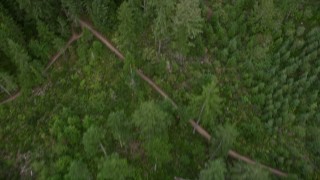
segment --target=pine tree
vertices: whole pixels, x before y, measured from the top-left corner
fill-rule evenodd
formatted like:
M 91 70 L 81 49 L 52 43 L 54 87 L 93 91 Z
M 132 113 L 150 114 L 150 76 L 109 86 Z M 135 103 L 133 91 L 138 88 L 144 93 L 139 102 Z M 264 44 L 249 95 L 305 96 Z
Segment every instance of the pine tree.
M 129 52 L 134 53 L 136 49 L 135 48 L 139 47 L 138 36 L 139 38 L 139 26 L 142 26 L 141 25 L 137 18 L 139 14 L 136 13 L 140 12 L 135 8 L 133 1 L 126 1 L 121 4 L 121 5 L 118 10 L 118 18 L 119 24 L 117 32 L 117 41 L 120 48 L 122 50 Z
M 201 10 L 199 7 L 199 1 L 197 0 L 182 0 L 177 4 L 176 9 L 176 13 L 174 17 L 173 18 L 173 29 L 175 40 L 174 44 L 174 48 L 180 50 L 178 51 L 185 55 L 187 54 L 189 50 L 188 51 L 189 46 L 193 46 L 193 44 L 191 40 L 195 39 L 198 35 L 202 33 L 202 28 L 204 20 L 201 16 Z
M 171 34 L 170 31 L 172 28 L 172 20 L 169 18 L 173 16 L 175 1 L 171 0 L 158 0 L 154 2 L 153 3 L 155 7 L 156 17 L 154 20 L 153 25 L 153 32 L 156 42 L 158 42 L 158 51 L 160 51 L 162 44 L 163 40 L 168 39 L 170 39 Z
M 191 114 L 192 117 L 196 117 L 200 123 L 207 127 L 212 128 L 218 123 L 217 118 L 218 116 L 221 112 L 221 104 L 222 100 L 219 95 L 219 90 L 217 86 L 217 81 L 215 77 L 213 77 L 211 82 L 208 85 L 204 86 L 201 95 L 196 96 L 192 98 L 190 106 L 189 106 Z

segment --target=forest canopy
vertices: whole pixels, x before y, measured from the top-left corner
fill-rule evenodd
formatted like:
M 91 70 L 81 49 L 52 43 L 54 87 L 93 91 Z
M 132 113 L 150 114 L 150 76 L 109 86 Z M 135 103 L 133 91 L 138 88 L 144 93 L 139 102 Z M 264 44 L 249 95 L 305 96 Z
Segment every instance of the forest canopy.
M 320 179 L 320 173 L 320 80 L 320 1 L 314 0 L 100 0 L 1 0 L 0 8 L 0 179 L 173 179 L 177 180 L 192 179 L 209 180 L 224 179 Z

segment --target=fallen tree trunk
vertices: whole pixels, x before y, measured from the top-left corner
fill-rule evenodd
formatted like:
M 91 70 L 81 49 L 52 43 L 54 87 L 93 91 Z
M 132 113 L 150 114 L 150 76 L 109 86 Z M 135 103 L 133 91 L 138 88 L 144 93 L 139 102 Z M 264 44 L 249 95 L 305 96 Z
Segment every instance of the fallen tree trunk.
M 17 92 L 11 96 L 6 99 L 2 100 L 0 103 L 0 105 L 2 105 L 12 101 L 16 99 L 21 95 L 21 91 L 19 91 Z
M 258 163 L 255 161 L 245 156 L 241 155 L 235 151 L 233 150 L 229 150 L 228 153 L 229 156 L 235 159 L 236 159 L 240 160 L 249 164 L 256 165 L 257 165 L 263 168 L 268 170 L 272 173 L 279 176 L 286 177 L 287 175 L 287 174 L 281 171 L 267 166 L 262 164 Z M 209 141 L 211 140 L 211 135 L 199 125 L 194 121 L 193 120 L 189 120 L 190 123 L 199 134 Z
M 114 46 L 113 46 L 111 42 L 99 32 L 92 27 L 89 23 L 79 19 L 80 20 L 78 20 L 81 26 L 88 29 L 92 34 L 104 44 L 113 52 L 116 54 L 120 61 L 124 61 L 125 59 L 124 55 Z M 177 108 L 177 106 L 176 104 L 163 90 L 147 76 L 139 69 L 135 70 L 139 77 L 145 81 L 156 91 L 162 96 L 166 99 L 169 100 L 172 105 L 176 108 Z
M 73 33 L 72 35 L 64 47 L 61 49 L 53 56 L 44 70 L 44 72 L 45 74 L 48 70 L 56 61 L 67 49 L 72 43 L 79 39 L 82 35 L 82 33 L 80 34 Z
M 121 61 L 124 61 L 125 58 L 121 52 L 111 44 L 112 43 L 106 39 L 103 35 L 96 30 L 88 23 L 80 19 L 78 20 L 81 25 L 81 26 L 86 28 L 103 43 L 113 52 L 118 56 Z M 276 175 L 284 177 L 288 175 L 287 174 L 279 170 L 260 164 L 253 160 L 245 156 L 243 156 L 232 150 L 229 150 L 228 155 L 233 158 L 243 161 L 249 164 L 255 164 L 259 165 L 263 168 L 268 170 L 272 173 Z M 154 89 L 162 96 L 166 99 L 169 99 L 171 103 L 174 107 L 178 108 L 178 107 L 174 101 L 158 86 L 140 70 L 136 70 L 136 73 Z M 199 125 L 195 122 L 192 120 L 190 120 L 190 123 L 198 133 L 208 140 L 212 139 L 211 138 L 211 135 Z

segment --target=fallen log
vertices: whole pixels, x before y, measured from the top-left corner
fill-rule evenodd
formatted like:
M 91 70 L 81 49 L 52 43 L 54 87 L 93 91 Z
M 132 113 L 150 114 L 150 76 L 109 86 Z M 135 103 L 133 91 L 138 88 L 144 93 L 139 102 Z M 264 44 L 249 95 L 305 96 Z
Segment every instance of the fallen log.
M 16 93 L 6 99 L 2 100 L 0 103 L 0 105 L 2 105 L 12 101 L 16 99 L 21 95 L 21 91 L 17 91 Z
M 258 163 L 255 161 L 245 156 L 241 155 L 235 151 L 233 150 L 229 150 L 228 152 L 228 156 L 232 157 L 232 158 L 240 160 L 249 164 L 256 165 L 257 165 L 265 169 L 270 171 L 272 173 L 279 176 L 286 177 L 287 175 L 287 174 L 281 171 L 270 167 L 262 164 Z M 211 135 L 199 125 L 194 121 L 193 120 L 189 120 L 190 123 L 199 134 L 209 141 L 211 140 Z
M 82 35 L 82 33 L 80 34 L 73 33 L 72 35 L 64 47 L 61 49 L 53 56 L 44 70 L 44 72 L 45 74 L 48 70 L 59 58 L 68 48 L 72 43 L 79 39 Z
M 124 57 L 120 51 L 112 45 L 110 41 L 109 41 L 100 33 L 96 30 L 88 23 L 80 19 L 78 20 L 81 25 L 82 26 L 86 28 L 95 36 L 102 42 L 112 51 L 118 56 L 121 61 L 124 61 Z M 283 177 L 287 177 L 287 173 L 285 173 L 281 171 L 267 166 L 262 164 L 260 164 L 253 160 L 245 156 L 241 155 L 235 151 L 233 150 L 228 150 L 228 155 L 233 158 L 240 160 L 249 164 L 256 164 L 276 175 Z M 178 107 L 170 97 L 159 87 L 149 78 L 143 74 L 141 70 L 136 70 L 137 74 L 162 96 L 166 99 L 169 99 L 174 107 L 178 108 Z M 210 141 L 211 139 L 211 135 L 193 120 L 188 121 L 198 133 L 205 138 Z
M 92 27 L 88 22 L 78 19 L 80 20 L 78 20 L 81 26 L 88 29 L 92 34 L 104 44 L 113 52 L 116 54 L 120 61 L 124 61 L 125 59 L 124 55 L 114 46 L 113 46 L 111 42 L 99 32 Z M 149 84 L 150 86 L 162 96 L 166 99 L 169 100 L 172 105 L 176 108 L 177 108 L 177 106 L 175 102 L 153 81 L 147 76 L 139 69 L 135 70 L 135 71 L 139 77 Z

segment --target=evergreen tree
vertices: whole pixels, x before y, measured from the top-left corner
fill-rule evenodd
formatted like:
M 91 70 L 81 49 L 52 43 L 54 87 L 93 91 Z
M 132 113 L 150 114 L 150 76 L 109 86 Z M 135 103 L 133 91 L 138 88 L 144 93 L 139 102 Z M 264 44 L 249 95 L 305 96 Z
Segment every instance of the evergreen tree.
M 174 17 L 173 18 L 173 29 L 175 40 L 174 45 L 175 49 L 178 49 L 181 53 L 185 55 L 188 53 L 189 49 L 190 46 L 194 46 L 191 40 L 195 39 L 198 35 L 202 33 L 203 19 L 201 16 L 201 10 L 199 7 L 199 1 L 197 0 L 182 0 L 177 4 L 176 9 L 176 13 Z
M 197 117 L 201 124 L 208 127 L 214 127 L 218 123 L 217 118 L 218 116 L 221 112 L 221 104 L 222 100 L 219 95 L 219 90 L 217 86 L 217 81 L 215 77 L 214 76 L 211 82 L 211 83 L 203 87 L 203 89 L 201 95 L 196 96 L 192 98 L 190 107 L 189 107 L 193 117 Z
M 134 48 L 138 47 L 139 41 L 138 42 L 139 32 L 139 26 L 142 26 L 141 25 L 137 18 L 139 14 L 136 13 L 140 12 L 135 8 L 133 1 L 126 1 L 121 4 L 121 5 L 118 10 L 118 16 L 119 24 L 117 32 L 117 39 L 120 49 L 126 51 L 124 52 L 129 52 L 133 53 L 136 49 Z

